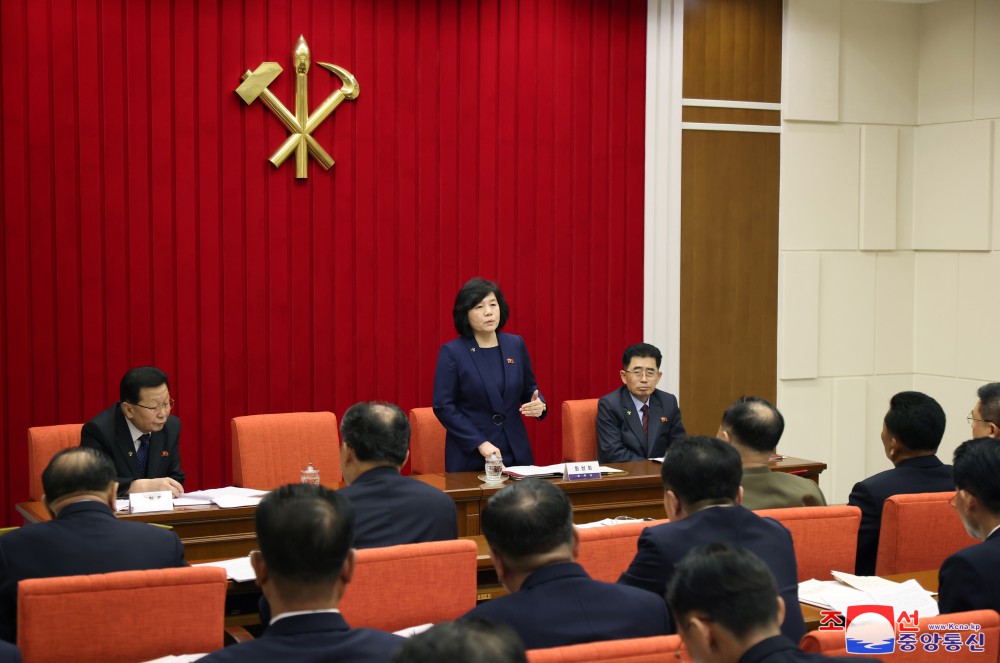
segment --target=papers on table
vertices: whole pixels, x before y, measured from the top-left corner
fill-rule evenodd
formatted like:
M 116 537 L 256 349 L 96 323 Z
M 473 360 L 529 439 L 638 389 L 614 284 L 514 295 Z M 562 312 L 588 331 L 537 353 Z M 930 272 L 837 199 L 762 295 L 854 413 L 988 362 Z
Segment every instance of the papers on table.
M 192 564 L 192 566 L 209 566 L 222 568 L 226 570 L 227 577 L 236 582 L 253 581 L 256 577 L 248 556 L 242 557 L 211 562 Z
M 576 528 L 580 529 L 584 529 L 600 527 L 621 525 L 630 523 L 651 521 L 653 519 L 639 519 L 628 517 L 620 516 L 616 518 L 608 518 L 593 522 L 575 525 Z
M 565 463 L 558 463 L 553 465 L 541 466 L 536 466 L 532 465 L 524 466 L 512 466 L 503 468 L 505 473 L 514 478 L 562 478 L 565 472 Z M 625 472 L 622 470 L 600 465 L 599 470 L 602 474 L 611 474 Z
M 193 506 L 213 503 L 222 508 L 232 508 L 246 506 L 256 506 L 267 491 L 230 486 L 223 488 L 205 490 L 185 493 L 175 499 L 175 506 Z M 184 504 L 177 503 L 182 500 Z
M 187 663 L 199 660 L 207 655 L 207 653 L 200 654 L 170 655 L 146 661 L 145 663 Z
M 892 606 L 896 614 L 905 611 L 918 610 L 921 617 L 939 615 L 938 606 L 931 593 L 923 589 L 916 580 L 910 579 L 902 584 L 878 577 L 862 577 L 839 572 L 832 572 L 837 579 L 833 581 L 820 581 L 813 579 L 802 582 L 799 586 L 799 601 L 824 609 L 831 609 L 846 614 L 847 607 L 851 605 L 866 605 L 871 604 Z
M 434 626 L 433 622 L 405 628 L 393 633 L 396 635 L 408 638 L 423 632 Z

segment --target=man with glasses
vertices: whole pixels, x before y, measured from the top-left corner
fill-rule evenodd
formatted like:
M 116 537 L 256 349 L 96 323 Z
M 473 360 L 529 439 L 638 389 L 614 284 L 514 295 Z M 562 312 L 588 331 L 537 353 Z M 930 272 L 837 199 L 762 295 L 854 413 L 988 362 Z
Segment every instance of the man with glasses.
M 149 366 L 130 369 L 122 378 L 119 391 L 120 401 L 96 416 L 82 428 L 81 445 L 101 450 L 112 459 L 116 468 L 119 496 L 123 497 L 132 492 L 137 493 L 170 490 L 175 497 L 182 493 L 185 476 L 181 469 L 179 449 L 180 419 L 170 414 L 175 401 L 170 397 L 168 379 L 164 372 L 154 367 Z
M 972 438 L 987 438 L 1000 439 L 1000 381 L 984 385 L 977 390 L 978 400 L 966 420 L 972 428 Z
M 662 354 L 656 347 L 645 343 L 639 343 L 628 347 L 623 354 L 621 376 L 623 386 L 599 399 L 596 423 L 598 447 L 598 459 L 601 463 L 639 461 L 654 457 L 662 457 L 672 442 L 683 439 L 686 435 L 676 397 L 656 388 L 662 376 L 660 369 Z

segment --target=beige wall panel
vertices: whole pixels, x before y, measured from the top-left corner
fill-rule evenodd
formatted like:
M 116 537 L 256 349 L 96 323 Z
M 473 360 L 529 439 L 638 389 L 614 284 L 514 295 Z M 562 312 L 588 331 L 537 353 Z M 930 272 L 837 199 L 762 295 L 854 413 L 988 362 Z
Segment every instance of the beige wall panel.
M 893 126 L 868 125 L 861 128 L 860 212 L 859 220 L 860 230 L 859 242 L 861 250 L 891 250 L 896 248 L 896 217 L 898 146 L 898 129 Z
M 820 263 L 818 368 L 820 377 L 868 375 L 874 371 L 876 267 L 876 254 L 826 252 L 821 254 Z
M 789 0 L 787 7 L 787 21 L 783 94 L 785 119 L 816 121 L 838 121 L 840 66 L 840 0 Z
M 833 380 L 832 415 L 832 439 L 831 460 L 829 467 L 831 492 L 825 493 L 828 503 L 845 503 L 854 484 L 864 478 L 864 465 L 857 460 L 865 457 L 866 448 L 867 396 L 867 378 L 847 378 Z
M 938 453 L 942 461 L 951 464 L 955 447 L 971 438 L 971 430 L 966 418 L 977 400 L 976 390 L 985 382 L 965 379 L 922 375 L 914 375 L 914 389 L 925 393 L 936 399 L 944 409 L 947 421 L 946 429 Z
M 782 252 L 780 257 L 779 330 L 778 346 L 779 368 L 779 378 L 784 379 L 813 378 L 817 376 L 819 319 L 818 314 L 819 288 L 819 254 L 812 252 Z
M 991 152 L 993 123 L 989 121 L 976 121 L 918 127 L 915 131 L 914 160 L 914 248 L 929 250 L 984 250 L 990 246 L 991 222 Z
M 991 163 L 993 172 L 992 191 L 992 248 L 995 250 L 1000 250 L 1000 121 L 993 121 L 993 150 Z
M 886 458 L 880 436 L 885 414 L 888 410 L 890 398 L 896 393 L 913 389 L 913 375 L 900 375 L 898 376 L 875 376 L 869 379 L 867 395 L 868 399 L 866 433 L 866 443 L 865 454 L 858 457 L 864 459 L 864 465 L 863 478 L 894 467 Z
M 963 121 L 973 119 L 973 92 L 975 13 L 974 0 L 943 0 L 920 5 L 920 18 L 918 116 L 920 124 Z
M 785 430 L 778 446 L 778 452 L 787 455 L 825 462 L 829 465 L 831 461 L 832 425 L 832 380 L 778 380 L 778 407 L 785 419 Z M 832 487 L 831 478 L 827 471 L 820 475 L 820 487 L 828 498 Z
M 961 253 L 958 257 L 956 375 L 985 382 L 1000 380 L 1000 308 L 997 304 L 996 287 L 1000 279 L 1000 252 L 985 253 Z
M 1000 118 L 1000 0 L 977 0 L 975 7 L 974 93 L 974 118 Z
M 957 323 L 958 315 L 958 255 L 954 253 L 917 253 L 915 257 L 914 329 L 914 372 L 942 376 L 954 376 L 956 364 Z
M 897 213 L 896 224 L 896 250 L 908 250 L 913 248 L 913 209 L 914 137 L 915 129 L 911 127 L 900 127 L 898 131 L 897 152 L 897 194 L 896 209 Z
M 860 157 L 860 127 L 854 126 L 786 123 L 783 128 L 781 150 L 780 224 L 779 247 L 783 250 L 853 250 L 858 248 L 858 216 Z
M 841 11 L 840 122 L 894 124 L 917 124 L 918 30 L 919 7 L 911 4 L 860 0 L 844 0 Z
M 907 374 L 913 372 L 914 294 L 914 254 L 909 252 L 878 253 L 876 273 L 875 337 L 874 370 L 875 374 Z

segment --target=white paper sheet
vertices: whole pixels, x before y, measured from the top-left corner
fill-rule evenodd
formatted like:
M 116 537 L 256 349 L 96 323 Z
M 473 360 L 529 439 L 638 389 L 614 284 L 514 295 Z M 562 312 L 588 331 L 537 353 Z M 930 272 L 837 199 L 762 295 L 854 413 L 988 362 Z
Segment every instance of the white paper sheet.
M 192 566 L 206 566 L 217 567 L 225 569 L 228 578 L 236 582 L 253 581 L 256 577 L 248 556 L 242 557 L 211 562 L 192 564 Z
M 543 466 L 512 466 L 504 468 L 504 472 L 511 476 L 518 478 L 529 478 L 562 477 L 564 474 L 565 466 L 564 462 L 551 465 Z M 608 474 L 623 473 L 624 470 L 601 465 L 598 470 L 603 474 Z
M 230 486 L 228 487 L 196 491 L 180 495 L 177 499 L 182 500 L 208 500 L 222 508 L 233 508 L 247 506 L 256 506 L 267 491 Z

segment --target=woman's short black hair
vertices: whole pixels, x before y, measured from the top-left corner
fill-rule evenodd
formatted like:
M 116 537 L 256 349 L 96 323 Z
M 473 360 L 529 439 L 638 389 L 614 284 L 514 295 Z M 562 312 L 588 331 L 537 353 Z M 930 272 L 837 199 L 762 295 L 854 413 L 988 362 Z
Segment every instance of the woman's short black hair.
M 509 316 L 509 307 L 500 289 L 497 284 L 479 277 L 471 279 L 464 284 L 456 296 L 453 312 L 455 329 L 462 337 L 470 338 L 474 335 L 468 319 L 468 314 L 471 310 L 491 293 L 496 296 L 500 310 L 500 317 L 497 331 L 503 328 Z

